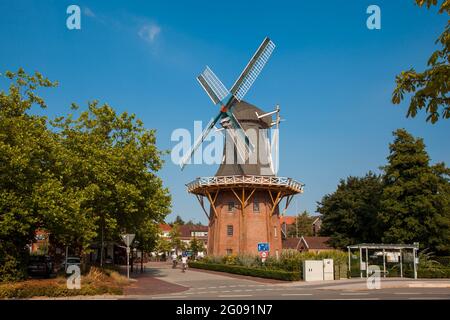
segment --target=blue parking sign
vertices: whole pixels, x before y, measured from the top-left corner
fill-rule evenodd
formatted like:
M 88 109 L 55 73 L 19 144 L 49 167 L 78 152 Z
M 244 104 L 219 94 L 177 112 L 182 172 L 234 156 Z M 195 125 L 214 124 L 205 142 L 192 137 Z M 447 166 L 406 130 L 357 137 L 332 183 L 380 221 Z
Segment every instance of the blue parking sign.
M 271 251 L 269 249 L 269 243 L 258 243 L 258 252 L 267 252 Z

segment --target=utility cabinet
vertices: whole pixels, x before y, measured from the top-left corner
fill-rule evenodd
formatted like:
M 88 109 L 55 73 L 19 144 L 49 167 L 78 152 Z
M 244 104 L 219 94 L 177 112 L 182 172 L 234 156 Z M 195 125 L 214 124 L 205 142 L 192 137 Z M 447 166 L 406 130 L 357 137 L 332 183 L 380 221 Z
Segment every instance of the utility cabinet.
M 305 282 L 306 281 L 319 281 L 323 280 L 324 275 L 323 262 L 322 260 L 305 260 L 304 263 L 303 274 Z
M 334 268 L 333 259 L 326 259 L 322 260 L 305 260 L 303 267 L 303 277 L 305 281 L 315 281 L 330 280 L 334 280 Z
M 323 280 L 334 280 L 334 268 L 333 259 L 324 259 L 323 262 L 324 277 Z

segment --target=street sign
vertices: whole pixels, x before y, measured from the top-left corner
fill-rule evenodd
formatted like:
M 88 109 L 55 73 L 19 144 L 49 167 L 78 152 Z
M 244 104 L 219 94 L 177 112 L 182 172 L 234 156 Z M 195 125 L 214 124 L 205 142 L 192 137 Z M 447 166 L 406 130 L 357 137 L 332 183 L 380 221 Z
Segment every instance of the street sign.
M 125 234 L 121 235 L 122 239 L 127 247 L 129 247 L 133 241 L 135 237 L 135 234 Z
M 135 234 L 124 234 L 120 236 L 122 237 L 122 239 L 126 245 L 127 259 L 127 278 L 129 278 L 129 262 L 130 250 L 130 246 L 133 241 L 135 237 Z
M 268 255 L 269 254 L 265 251 L 264 251 L 260 252 L 261 259 L 262 258 L 266 258 Z
M 261 252 L 266 251 L 266 252 L 270 251 L 269 243 L 258 243 L 258 252 Z

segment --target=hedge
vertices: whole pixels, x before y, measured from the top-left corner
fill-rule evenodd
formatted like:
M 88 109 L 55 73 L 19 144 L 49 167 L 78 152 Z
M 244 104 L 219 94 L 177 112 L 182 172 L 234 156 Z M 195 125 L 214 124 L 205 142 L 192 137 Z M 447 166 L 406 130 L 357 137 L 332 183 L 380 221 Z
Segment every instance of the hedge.
M 277 270 L 258 268 L 254 268 L 235 265 L 218 264 L 197 262 L 189 262 L 189 267 L 208 270 L 226 272 L 236 274 L 265 278 L 275 279 L 279 280 L 292 281 L 300 280 L 300 273 L 281 270 Z
M 450 278 L 450 268 L 440 267 L 442 268 L 428 269 L 423 269 L 419 268 L 417 272 L 418 278 Z
M 0 286 L 0 299 L 5 298 L 19 298 L 44 297 L 61 297 L 83 295 L 97 295 L 106 294 L 121 295 L 123 292 L 122 288 L 118 287 L 83 285 L 80 290 L 76 289 L 70 290 L 65 285 L 55 284 L 36 284 L 30 285 L 25 282 L 19 283 L 4 284 Z

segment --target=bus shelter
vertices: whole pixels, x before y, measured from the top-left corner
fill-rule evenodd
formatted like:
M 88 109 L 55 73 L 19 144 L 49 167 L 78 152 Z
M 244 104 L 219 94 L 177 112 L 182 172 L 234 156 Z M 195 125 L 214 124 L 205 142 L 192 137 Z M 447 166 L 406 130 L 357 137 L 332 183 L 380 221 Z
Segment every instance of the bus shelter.
M 417 279 L 417 271 L 418 259 L 417 254 L 419 247 L 419 243 L 409 244 L 383 244 L 363 243 L 354 245 L 347 246 L 348 252 L 348 263 L 349 277 L 351 277 L 351 264 L 352 250 L 359 250 L 359 261 L 360 277 L 363 278 L 363 273 L 367 278 L 369 275 L 369 249 L 373 253 L 372 256 L 382 256 L 383 270 L 383 277 L 387 276 L 386 263 L 387 258 L 395 257 L 394 261 L 399 264 L 398 265 L 400 273 L 400 277 L 403 278 L 404 274 L 404 258 L 406 254 L 410 258 L 413 265 L 413 271 L 414 279 Z

